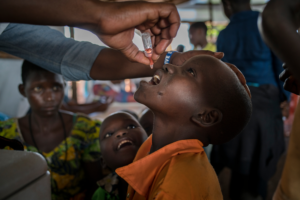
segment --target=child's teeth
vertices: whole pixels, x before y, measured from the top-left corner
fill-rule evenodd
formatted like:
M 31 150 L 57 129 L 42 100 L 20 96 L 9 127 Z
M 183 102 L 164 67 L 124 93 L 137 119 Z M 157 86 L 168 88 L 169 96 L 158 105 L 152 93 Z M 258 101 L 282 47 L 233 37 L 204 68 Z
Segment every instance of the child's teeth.
M 160 80 L 160 77 L 158 75 L 154 75 L 153 80 L 155 84 L 158 84 Z

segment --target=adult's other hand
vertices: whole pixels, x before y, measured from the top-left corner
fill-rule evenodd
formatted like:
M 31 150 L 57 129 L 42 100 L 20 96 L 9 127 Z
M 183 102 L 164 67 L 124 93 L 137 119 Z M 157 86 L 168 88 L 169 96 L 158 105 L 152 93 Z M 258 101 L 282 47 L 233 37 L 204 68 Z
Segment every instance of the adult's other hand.
M 294 77 L 291 73 L 289 67 L 285 64 L 283 64 L 284 71 L 279 75 L 280 80 L 284 82 L 284 86 L 283 84 L 284 89 L 297 95 L 299 95 L 300 93 L 300 85 L 299 83 Z

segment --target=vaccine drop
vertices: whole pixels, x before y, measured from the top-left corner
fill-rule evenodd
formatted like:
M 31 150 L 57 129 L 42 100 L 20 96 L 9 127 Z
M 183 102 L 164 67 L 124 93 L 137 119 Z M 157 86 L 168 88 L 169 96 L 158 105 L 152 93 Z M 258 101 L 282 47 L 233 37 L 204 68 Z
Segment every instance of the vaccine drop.
M 149 58 L 150 64 L 150 68 L 153 69 L 153 63 L 154 65 L 152 58 L 153 49 L 152 46 L 151 35 L 147 32 L 143 33 L 142 34 L 142 39 L 145 51 L 144 52 L 145 56 Z

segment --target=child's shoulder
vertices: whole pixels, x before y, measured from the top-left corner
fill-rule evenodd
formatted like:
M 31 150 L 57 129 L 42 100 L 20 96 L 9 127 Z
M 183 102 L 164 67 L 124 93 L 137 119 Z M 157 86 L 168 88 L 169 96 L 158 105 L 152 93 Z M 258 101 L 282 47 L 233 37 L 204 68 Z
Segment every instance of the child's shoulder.
M 173 157 L 171 160 L 167 170 L 168 170 L 165 177 L 165 181 L 169 181 L 171 182 L 175 180 L 173 179 L 178 179 L 178 181 L 183 181 L 182 177 L 185 177 L 185 181 L 196 184 L 200 184 L 204 181 L 208 183 L 218 183 L 217 177 L 215 171 L 209 162 L 209 161 L 204 151 L 197 153 L 192 152 L 190 153 L 179 154 Z M 185 183 L 183 184 L 187 184 L 189 183 Z
M 210 168 L 211 166 L 206 155 L 204 151 L 200 151 L 202 152 L 196 153 L 195 152 L 179 154 L 173 157 L 170 164 L 170 168 L 174 166 L 174 170 L 181 170 L 181 171 L 189 173 L 189 172 L 195 170 L 197 173 L 199 170 L 199 168 L 205 169 L 206 168 Z
M 214 170 L 210 164 L 204 152 L 198 153 L 189 153 L 179 154 L 173 157 L 168 167 L 164 180 L 162 184 L 159 188 L 160 191 L 163 191 L 172 196 L 172 193 L 175 196 L 179 195 L 187 199 L 222 199 L 222 195 L 220 187 L 217 176 Z M 181 190 L 180 194 L 177 192 Z

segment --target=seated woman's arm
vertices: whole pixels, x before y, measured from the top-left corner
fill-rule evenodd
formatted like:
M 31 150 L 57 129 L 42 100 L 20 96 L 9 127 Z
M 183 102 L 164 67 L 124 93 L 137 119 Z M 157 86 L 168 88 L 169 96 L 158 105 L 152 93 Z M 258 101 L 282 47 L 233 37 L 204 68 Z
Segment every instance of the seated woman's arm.
M 100 101 L 89 103 L 81 104 L 65 102 L 62 103 L 61 108 L 63 110 L 69 111 L 75 113 L 83 113 L 88 115 L 89 114 L 95 112 L 103 112 L 107 110 L 107 109 L 113 101 L 113 98 L 109 97 L 110 98 L 107 98 L 105 102 L 100 102 Z

